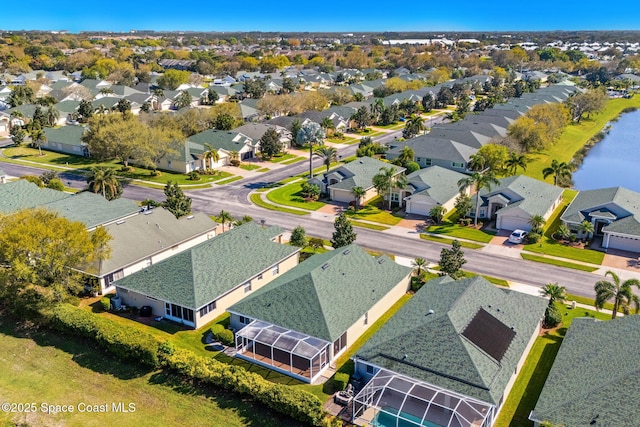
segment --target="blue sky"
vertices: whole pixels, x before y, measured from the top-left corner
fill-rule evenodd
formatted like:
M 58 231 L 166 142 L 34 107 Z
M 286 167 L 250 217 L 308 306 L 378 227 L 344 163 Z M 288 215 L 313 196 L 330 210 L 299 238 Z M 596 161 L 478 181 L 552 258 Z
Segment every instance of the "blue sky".
M 55 2 L 40 0 L 26 0 L 24 5 L 0 16 L 0 30 L 68 30 L 73 32 L 101 30 L 106 31 L 128 31 L 132 29 L 202 31 L 326 31 L 347 32 L 370 31 L 500 31 L 533 30 L 605 30 L 640 29 L 640 8 L 635 0 L 618 0 L 612 8 L 600 3 L 601 10 L 591 1 L 560 3 L 548 2 L 520 2 L 503 0 L 470 2 L 466 0 L 451 2 L 430 0 L 390 1 L 371 0 L 366 2 L 355 0 L 295 1 L 282 2 L 249 0 L 232 2 L 194 0 L 180 1 L 155 0 L 151 1 L 122 0 L 78 2 Z

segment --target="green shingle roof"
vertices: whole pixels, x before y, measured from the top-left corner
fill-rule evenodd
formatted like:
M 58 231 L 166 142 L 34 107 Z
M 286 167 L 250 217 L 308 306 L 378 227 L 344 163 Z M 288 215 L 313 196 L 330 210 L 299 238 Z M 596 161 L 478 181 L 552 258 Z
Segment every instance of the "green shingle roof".
M 333 342 L 339 337 L 402 280 L 410 274 L 411 268 L 400 266 L 386 256 L 374 258 L 357 245 L 354 244 L 321 254 L 316 254 L 233 306 L 228 310 L 297 331 L 314 337 Z
M 215 130 L 211 129 L 194 135 L 188 138 L 189 141 L 199 144 L 209 143 L 213 148 L 222 149 L 229 152 L 232 151 L 239 151 L 247 144 L 252 145 L 253 143 L 251 139 L 239 133 L 230 131 Z
M 631 315 L 609 321 L 602 321 L 586 318 L 575 319 L 565 337 L 534 410 L 530 416 L 531 420 L 548 421 L 568 427 L 601 426 L 632 427 L 637 426 L 640 418 L 640 407 L 636 398 L 640 393 L 640 364 L 637 357 L 640 352 L 640 316 Z
M 476 153 L 477 149 L 464 144 L 447 139 L 440 138 L 427 135 L 423 135 L 406 141 L 399 144 L 387 152 L 387 158 L 393 159 L 397 157 L 405 146 L 412 148 L 416 157 L 447 160 L 452 162 L 467 163 L 472 155 Z
M 116 286 L 193 309 L 197 309 L 215 300 L 226 293 L 299 251 L 301 249 L 272 241 L 273 234 L 282 232 L 277 228 L 263 229 L 255 223 L 247 223 L 213 238 L 194 247 L 115 282 Z
M 82 136 L 86 128 L 82 126 L 67 125 L 57 128 L 45 128 L 44 131 L 48 142 L 57 142 L 77 146 L 87 145 L 82 142 Z
M 22 179 L 7 183 L 0 186 L 0 213 L 9 214 L 24 209 L 33 208 L 39 206 L 45 205 L 52 202 L 65 199 L 71 197 L 70 194 L 46 188 L 39 188 L 37 185 Z
M 92 266 L 92 273 L 96 273 L 100 276 L 117 270 L 137 262 L 155 254 L 171 249 L 172 247 L 188 240 L 215 230 L 217 224 L 206 215 L 199 213 L 178 219 L 171 213 L 162 208 L 157 208 L 145 213 L 140 213 L 123 221 L 119 221 L 104 227 L 111 237 L 109 244 L 111 251 L 110 258 Z
M 536 332 L 546 307 L 547 302 L 541 298 L 497 288 L 481 276 L 455 281 L 445 276 L 428 282 L 357 352 L 356 357 L 388 370 L 493 404 L 498 404 L 513 373 L 532 335 Z M 482 308 L 500 322 L 514 331 L 515 335 L 499 363 L 461 334 Z
M 89 229 L 98 225 L 114 221 L 137 212 L 139 208 L 134 201 L 127 199 L 119 199 L 108 201 L 99 195 L 88 192 L 82 192 L 74 195 L 55 190 L 40 188 L 34 184 L 24 180 L 18 180 L 0 186 L 0 213 L 9 214 L 24 209 L 39 207 L 58 212 L 62 216 L 72 221 L 79 221 L 85 224 Z

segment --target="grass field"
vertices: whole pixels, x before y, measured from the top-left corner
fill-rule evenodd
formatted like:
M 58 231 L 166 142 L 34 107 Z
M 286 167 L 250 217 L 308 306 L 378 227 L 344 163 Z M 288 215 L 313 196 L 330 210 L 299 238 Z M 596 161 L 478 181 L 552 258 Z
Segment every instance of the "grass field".
M 450 222 L 439 225 L 430 226 L 425 231 L 429 233 L 437 234 L 441 234 L 456 238 L 470 240 L 482 243 L 489 243 L 494 236 L 495 235 L 470 227 L 464 227 Z
M 499 427 L 532 427 L 533 423 L 527 419 L 535 405 L 566 333 L 573 319 L 579 317 L 593 317 L 599 319 L 606 320 L 611 317 L 607 314 L 581 308 L 567 309 L 565 305 L 559 304 L 563 319 L 561 327 L 557 330 L 553 330 L 537 338 L 519 375 L 504 405 L 494 426 Z
M 0 425 L 74 426 L 83 427 L 111 425 L 122 427 L 136 427 L 153 424 L 160 419 L 164 425 L 257 426 L 298 426 L 298 424 L 242 397 L 210 387 L 195 386 L 165 372 L 144 370 L 137 366 L 126 364 L 107 356 L 92 344 L 71 337 L 25 329 L 17 329 L 12 321 L 0 317 L 0 344 L 3 366 L 0 378 L 0 400 L 4 402 L 35 403 L 39 410 L 43 404 L 54 405 L 72 405 L 73 413 L 46 414 L 41 411 L 27 414 L 8 414 L 0 411 Z M 84 405 L 106 405 L 110 413 L 78 412 Z M 134 411 L 119 413 L 112 410 L 111 403 L 134 404 Z
M 536 262 L 568 268 L 573 269 L 590 272 L 596 271 L 599 268 L 564 261 L 551 258 L 523 253 L 521 253 L 521 257 L 526 260 L 530 260 Z
M 421 233 L 420 235 L 420 239 L 432 241 L 448 245 L 452 243 L 454 239 L 444 237 L 437 235 L 433 235 Z M 483 245 L 475 243 L 464 241 L 459 241 L 461 247 L 471 249 L 479 249 L 483 247 Z
M 264 201 L 259 193 L 255 193 L 250 195 L 251 202 L 258 206 L 262 207 L 266 209 L 288 213 L 296 215 L 306 215 L 310 212 L 304 211 L 282 207 L 268 203 Z
M 351 220 L 351 224 L 354 226 L 364 228 L 380 231 L 388 230 L 390 228 L 388 227 L 382 226 L 354 220 Z
M 274 189 L 267 194 L 267 199 L 276 204 L 281 205 L 294 207 L 307 210 L 317 210 L 326 204 L 318 201 L 305 201 L 301 195 L 302 187 L 302 182 L 297 182 Z
M 349 210 L 345 213 L 351 220 L 364 220 L 378 223 L 386 225 L 396 225 L 401 221 L 402 217 L 396 216 L 389 211 L 380 209 L 376 205 L 381 202 L 381 198 L 378 196 L 365 205 L 360 207 L 357 211 Z

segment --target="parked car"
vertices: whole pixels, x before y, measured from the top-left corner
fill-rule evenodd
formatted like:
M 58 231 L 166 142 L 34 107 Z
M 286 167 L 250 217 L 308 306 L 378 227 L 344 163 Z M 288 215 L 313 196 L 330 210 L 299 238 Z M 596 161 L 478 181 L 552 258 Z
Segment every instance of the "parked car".
M 523 243 L 524 239 L 528 233 L 527 232 L 527 231 L 517 229 L 512 232 L 508 239 L 509 242 L 512 243 L 518 244 Z

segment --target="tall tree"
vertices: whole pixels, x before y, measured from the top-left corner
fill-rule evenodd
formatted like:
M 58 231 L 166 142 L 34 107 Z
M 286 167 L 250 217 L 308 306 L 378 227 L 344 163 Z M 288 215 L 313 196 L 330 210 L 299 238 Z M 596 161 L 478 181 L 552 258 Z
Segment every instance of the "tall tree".
M 21 145 L 24 141 L 27 134 L 22 127 L 23 126 L 19 126 L 15 125 L 17 126 L 12 126 L 10 133 L 11 138 L 14 144 L 17 146 Z
M 233 218 L 230 213 L 224 210 L 221 210 L 218 216 L 218 218 L 220 221 L 222 225 L 222 232 L 226 231 L 225 230 L 225 224 L 231 224 Z
M 315 153 L 323 158 L 323 163 L 326 167 L 326 172 L 328 173 L 331 163 L 337 161 L 338 153 L 337 149 L 335 147 L 331 147 L 324 145 L 316 148 Z
M 442 221 L 447 211 L 447 210 L 444 206 L 440 205 L 435 205 L 429 212 L 429 216 L 437 223 L 435 224 L 440 224 Z
M 42 144 L 48 140 L 39 122 L 33 122 L 30 130 L 30 134 L 33 145 L 38 146 L 39 155 L 42 156 L 42 152 L 41 147 Z
M 414 161 L 415 157 L 415 153 L 413 149 L 409 146 L 405 145 L 398 155 L 398 160 L 405 168 L 407 163 L 412 162 Z
M 418 135 L 425 130 L 424 122 L 421 116 L 415 115 L 410 118 L 410 119 L 406 121 L 404 130 L 403 131 L 403 137 L 406 139 L 410 139 Z
M 178 218 L 187 215 L 191 212 L 191 198 L 185 196 L 182 190 L 178 185 L 172 181 L 168 181 L 164 189 L 166 199 L 163 206 Z
M 117 177 L 113 168 L 105 166 L 95 166 L 90 168 L 89 174 L 87 176 L 88 190 L 94 193 L 100 193 L 106 200 L 113 200 L 119 197 L 122 192 L 122 187 Z
M 457 240 L 453 240 L 451 249 L 445 248 L 441 249 L 441 255 L 439 264 L 440 270 L 440 274 L 449 276 L 456 280 L 463 277 L 464 273 L 461 269 L 466 262 L 464 258 L 464 253 L 461 249 L 461 243 Z
M 205 168 L 213 169 L 214 164 L 220 160 L 220 155 L 218 150 L 207 143 L 204 143 L 205 150 L 202 155 L 203 163 L 204 161 Z
M 282 144 L 279 133 L 274 128 L 270 127 L 262 136 L 259 141 L 260 143 L 260 151 L 262 158 L 266 160 L 270 159 L 282 151 Z
M 610 270 L 605 273 L 605 277 L 610 276 L 613 282 L 606 280 L 601 280 L 596 283 L 594 288 L 596 293 L 595 308 L 602 309 L 608 300 L 613 299 L 612 319 L 616 318 L 618 310 L 621 308 L 624 314 L 630 314 L 630 305 L 634 304 L 636 313 L 638 313 L 640 306 L 640 299 L 637 295 L 633 293 L 633 288 L 640 288 L 640 281 L 634 278 L 628 279 L 621 283 L 620 277 L 614 272 Z
M 489 192 L 493 184 L 498 186 L 499 182 L 492 171 L 488 171 L 484 173 L 478 172 L 474 172 L 469 176 L 458 181 L 457 185 L 462 193 L 464 191 L 468 188 L 473 187 L 476 192 L 475 198 L 476 198 L 474 225 L 477 226 L 480 206 L 480 191 L 486 188 Z
M 388 195 L 388 207 L 391 211 L 392 197 L 392 192 L 394 188 L 403 189 L 407 184 L 407 180 L 405 174 L 399 174 L 397 169 L 392 166 L 380 168 L 379 173 L 373 177 L 372 182 L 379 195 Z
M 303 125 L 298 132 L 296 138 L 297 144 L 301 145 L 308 144 L 309 148 L 309 179 L 313 178 L 313 151 L 315 145 L 324 145 L 325 132 L 320 125 L 314 122 L 310 122 Z
M 292 231 L 289 243 L 294 246 L 301 247 L 305 247 L 307 243 L 306 232 L 302 226 L 298 225 Z
M 355 210 L 356 212 L 359 208 L 362 198 L 366 195 L 366 191 L 363 187 L 359 186 L 357 186 L 352 188 L 351 193 L 354 197 L 355 201 Z
M 473 204 L 470 197 L 465 193 L 460 193 L 458 197 L 454 200 L 454 207 L 459 218 L 468 216 L 470 212 L 473 208 Z
M 509 158 L 506 160 L 504 165 L 509 175 L 516 175 L 518 168 L 520 168 L 525 172 L 527 168 L 527 165 L 530 161 L 529 157 L 525 154 L 520 154 L 512 150 L 509 154 Z
M 46 124 L 48 127 L 52 127 L 56 125 L 57 122 L 60 117 L 60 113 L 55 107 L 51 106 L 49 106 L 45 112 L 45 116 Z
M 55 302 L 64 301 L 69 295 L 75 295 L 82 290 L 82 276 L 78 270 L 88 267 L 92 261 L 109 256 L 108 246 L 109 234 L 100 232 L 93 240 L 83 223 L 70 221 L 49 210 L 39 209 L 29 209 L 6 215 L 0 219 L 0 257 L 4 265 L 11 268 L 3 268 L 3 273 L 0 277 L 0 299 L 3 306 L 8 306 L 18 315 L 22 316 L 27 312 L 31 314 Z
M 424 258 L 419 257 L 414 259 L 411 263 L 412 267 L 414 267 L 414 272 L 416 277 L 421 277 L 422 274 L 426 269 L 428 265 L 428 261 Z
M 193 100 L 191 95 L 186 91 L 181 91 L 174 99 L 173 103 L 173 107 L 177 110 L 190 106 Z
M 543 174 L 543 178 L 545 179 L 549 176 L 553 176 L 554 180 L 554 185 L 558 185 L 558 181 L 564 178 L 570 179 L 572 175 L 573 169 L 572 165 L 565 162 L 560 162 L 553 158 L 552 163 L 549 167 L 544 168 L 542 172 Z
M 227 113 L 220 113 L 216 118 L 214 122 L 214 127 L 218 130 L 230 130 L 234 128 L 235 122 L 235 118 L 231 114 Z
M 564 302 L 567 296 L 566 293 L 566 288 L 557 284 L 559 283 L 549 283 L 540 289 L 540 294 L 542 297 L 549 298 L 549 306 L 553 305 L 556 301 L 560 302 Z
M 353 231 L 353 227 L 350 221 L 346 216 L 342 211 L 334 221 L 334 228 L 335 230 L 332 236 L 331 242 L 333 247 L 337 248 L 349 245 L 355 241 L 357 234 Z

